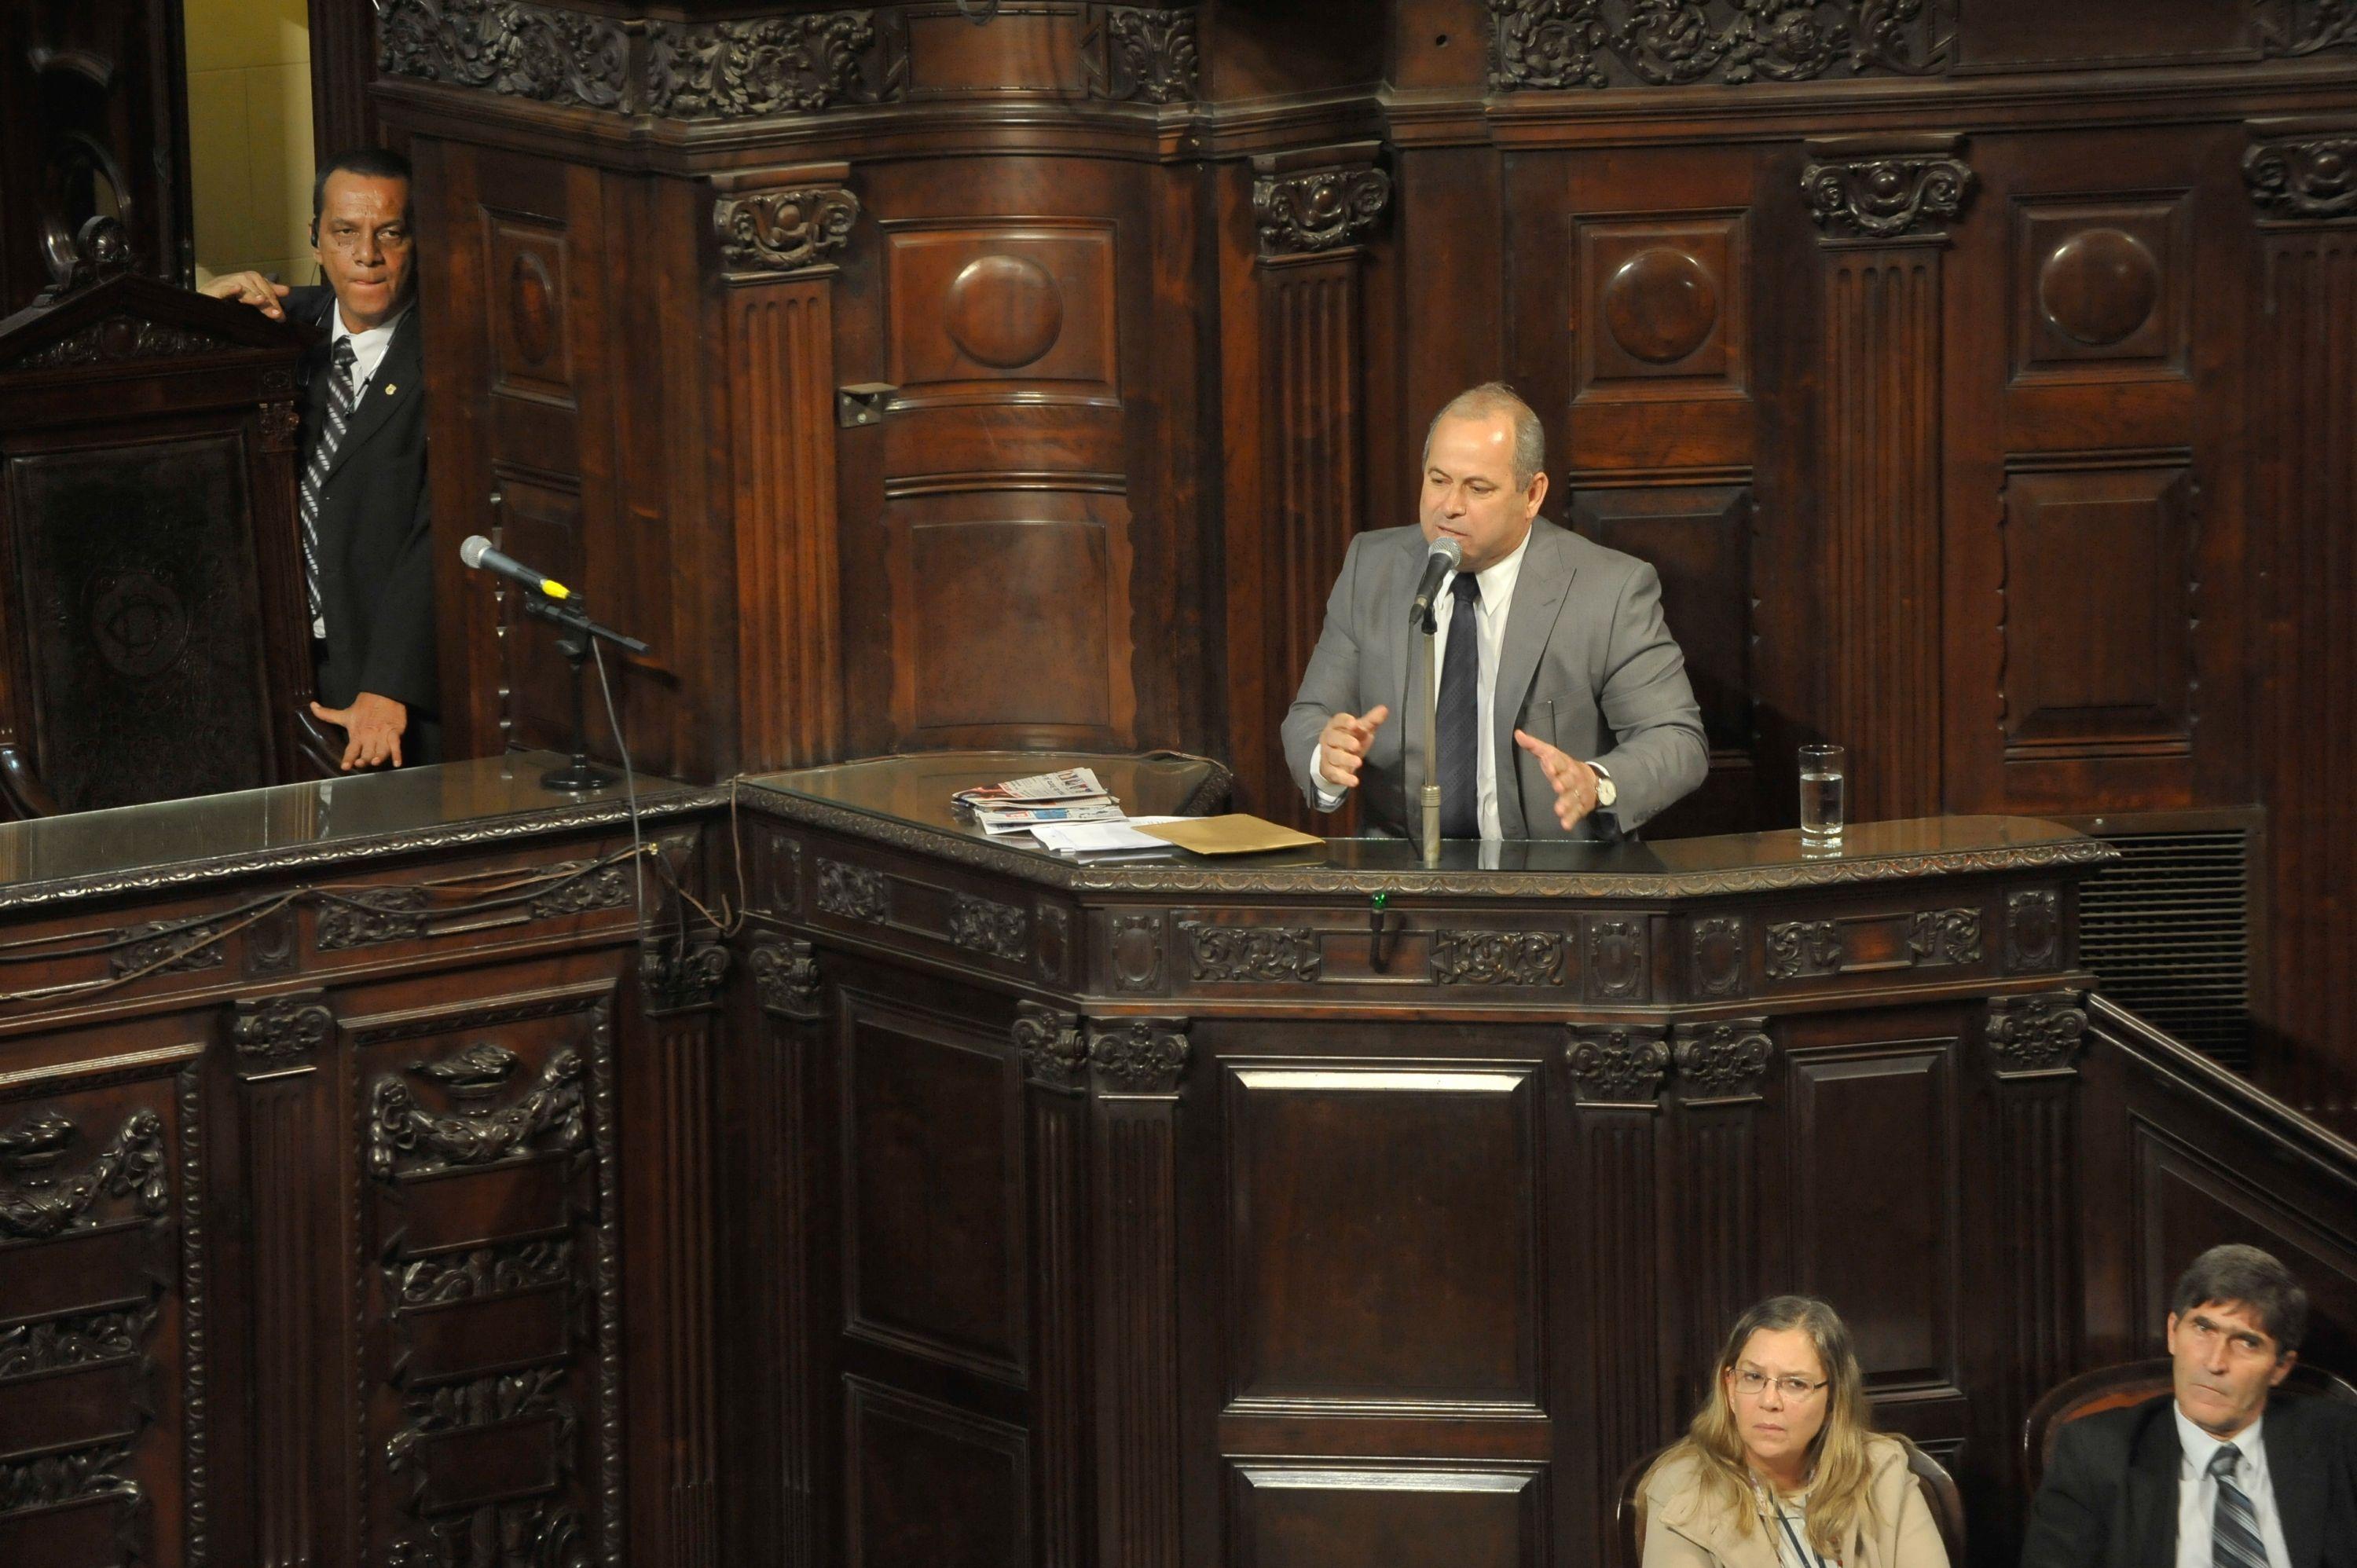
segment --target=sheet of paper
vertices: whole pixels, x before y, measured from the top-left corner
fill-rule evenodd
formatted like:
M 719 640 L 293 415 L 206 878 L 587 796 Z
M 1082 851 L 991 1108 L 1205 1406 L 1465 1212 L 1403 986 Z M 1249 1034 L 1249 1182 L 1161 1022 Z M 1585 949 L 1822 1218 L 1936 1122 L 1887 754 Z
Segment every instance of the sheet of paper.
M 1142 830 L 1197 854 L 1210 855 L 1249 854 L 1300 847 L 1323 846 L 1323 840 L 1248 814 L 1237 813 L 1222 816 L 1173 822 Z
M 1162 851 L 1171 847 L 1167 841 L 1137 831 L 1126 823 L 1116 822 L 1037 825 L 1032 832 L 1042 846 L 1052 851 L 1073 854 L 1089 854 L 1125 850 Z

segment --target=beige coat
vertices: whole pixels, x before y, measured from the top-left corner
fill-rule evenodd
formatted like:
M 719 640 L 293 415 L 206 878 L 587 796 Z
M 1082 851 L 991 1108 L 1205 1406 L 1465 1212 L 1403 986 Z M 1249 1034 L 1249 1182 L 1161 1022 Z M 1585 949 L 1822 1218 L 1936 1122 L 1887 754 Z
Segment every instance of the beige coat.
M 1747 1533 L 1739 1519 L 1718 1509 L 1706 1516 L 1696 1485 L 1696 1463 L 1689 1459 L 1674 1463 L 1652 1477 L 1647 1487 L 1642 1568 L 1779 1568 L 1773 1543 L 1756 1520 Z M 1904 1446 L 1889 1437 L 1869 1439 L 1871 1518 L 1865 1518 L 1839 1559 L 1842 1568 L 1948 1568 L 1948 1559 L 1935 1522 L 1908 1465 Z

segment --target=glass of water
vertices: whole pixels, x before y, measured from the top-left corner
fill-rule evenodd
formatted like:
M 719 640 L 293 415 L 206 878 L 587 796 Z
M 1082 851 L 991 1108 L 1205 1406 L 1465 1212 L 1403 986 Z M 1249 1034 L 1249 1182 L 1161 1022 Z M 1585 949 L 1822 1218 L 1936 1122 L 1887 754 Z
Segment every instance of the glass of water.
M 1846 748 L 1836 745 L 1805 745 L 1799 748 L 1800 825 L 1804 843 L 1821 846 L 1838 843 L 1844 831 L 1846 779 L 1847 766 Z

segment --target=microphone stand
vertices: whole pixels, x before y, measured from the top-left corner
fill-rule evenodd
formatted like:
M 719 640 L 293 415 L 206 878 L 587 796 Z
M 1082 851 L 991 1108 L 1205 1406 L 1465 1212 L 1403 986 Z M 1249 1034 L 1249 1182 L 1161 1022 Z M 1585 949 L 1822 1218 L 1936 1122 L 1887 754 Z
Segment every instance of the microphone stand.
M 1441 788 L 1437 780 L 1437 614 L 1429 604 L 1422 611 L 1420 628 L 1424 642 L 1425 668 L 1423 725 L 1426 773 L 1421 793 L 1422 860 L 1428 868 L 1439 865 L 1441 836 Z
M 649 644 L 591 620 L 581 607 L 578 596 L 564 601 L 554 600 L 535 589 L 522 589 L 522 606 L 527 615 L 551 622 L 564 631 L 555 645 L 570 662 L 572 681 L 572 759 L 567 766 L 544 772 L 540 784 L 548 790 L 579 792 L 604 788 L 616 780 L 617 775 L 593 765 L 587 754 L 586 732 L 585 669 L 594 638 L 602 638 L 636 654 L 648 651 Z

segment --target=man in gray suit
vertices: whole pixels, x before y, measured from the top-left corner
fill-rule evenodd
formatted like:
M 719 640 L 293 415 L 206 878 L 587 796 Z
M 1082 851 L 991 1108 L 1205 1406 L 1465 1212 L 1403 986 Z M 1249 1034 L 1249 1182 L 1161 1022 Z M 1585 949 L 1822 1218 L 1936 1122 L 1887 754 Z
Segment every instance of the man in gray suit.
M 1422 727 L 1404 721 L 1424 686 L 1410 610 L 1430 546 L 1447 536 L 1464 552 L 1435 598 L 1441 658 L 1437 747 L 1446 838 L 1620 838 L 1697 787 L 1707 771 L 1704 731 L 1680 650 L 1661 617 L 1659 578 L 1651 565 L 1568 532 L 1537 514 L 1548 489 L 1537 415 L 1508 387 L 1491 382 L 1460 394 L 1437 414 L 1426 436 L 1419 524 L 1356 536 L 1329 601 L 1323 630 L 1283 728 L 1285 753 L 1313 807 L 1330 811 L 1360 788 L 1373 832 L 1413 836 L 1412 788 L 1424 780 Z

